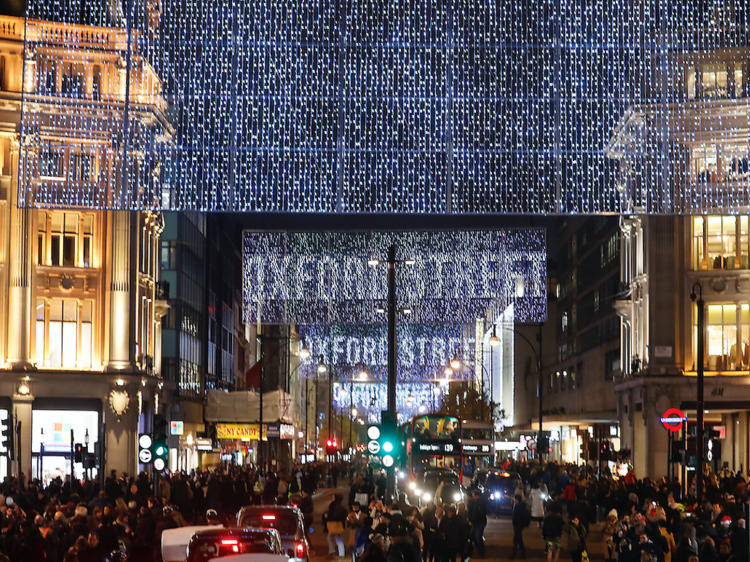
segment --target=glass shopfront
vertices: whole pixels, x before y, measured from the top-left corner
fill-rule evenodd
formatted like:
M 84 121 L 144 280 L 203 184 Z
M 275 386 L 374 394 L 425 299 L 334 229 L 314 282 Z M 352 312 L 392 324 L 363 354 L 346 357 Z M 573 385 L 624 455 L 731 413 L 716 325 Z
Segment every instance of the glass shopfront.
M 72 443 L 82 443 L 86 452 L 86 436 L 88 432 L 88 451 L 94 453 L 95 445 L 99 440 L 100 416 L 97 411 L 63 410 L 32 410 L 32 477 L 40 477 L 46 483 L 58 476 L 64 480 L 71 472 L 71 453 Z M 84 477 L 83 463 L 74 463 L 74 476 L 79 479 Z M 97 469 L 91 469 L 90 476 L 96 477 Z

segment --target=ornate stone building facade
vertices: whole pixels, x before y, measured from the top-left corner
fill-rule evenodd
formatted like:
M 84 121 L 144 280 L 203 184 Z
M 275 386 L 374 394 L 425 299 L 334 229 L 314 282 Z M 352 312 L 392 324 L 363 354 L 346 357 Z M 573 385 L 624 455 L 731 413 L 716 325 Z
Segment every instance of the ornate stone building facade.
M 167 311 L 165 288 L 159 281 L 159 255 L 163 218 L 161 213 L 83 210 L 92 200 L 120 198 L 129 190 L 130 178 L 137 174 L 158 178 L 158 163 L 134 151 L 126 154 L 120 141 L 123 134 L 148 136 L 163 144 L 173 136 L 159 82 L 147 62 L 134 53 L 127 62 L 120 56 L 129 37 L 125 29 L 36 21 L 19 18 L 0 16 L 0 317 L 7 319 L 0 323 L 0 418 L 11 413 L 20 424 L 20 456 L 12 463 L 0 462 L 0 477 L 7 470 L 29 472 L 34 476 L 68 475 L 71 471 L 70 442 L 106 445 L 102 468 L 134 473 L 137 469 L 137 434 L 150 428 L 150 418 L 168 393 L 161 378 L 161 318 Z M 33 209 L 18 197 L 23 183 L 32 184 L 35 204 L 44 206 L 45 193 L 64 193 L 69 206 Z M 75 475 L 82 476 L 82 464 L 75 464 Z M 81 120 L 89 124 L 82 135 Z

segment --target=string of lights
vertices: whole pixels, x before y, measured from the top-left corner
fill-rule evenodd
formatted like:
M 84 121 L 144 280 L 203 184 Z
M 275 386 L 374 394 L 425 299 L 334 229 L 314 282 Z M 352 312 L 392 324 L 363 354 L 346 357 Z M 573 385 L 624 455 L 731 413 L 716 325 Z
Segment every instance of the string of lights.
M 448 322 L 469 323 L 480 317 L 494 318 L 513 302 L 516 320 L 535 323 L 546 318 L 546 242 L 543 230 L 529 229 L 494 231 L 442 232 L 301 233 L 297 232 L 245 232 L 243 245 L 244 307 L 247 322 L 314 324 L 384 324 L 387 316 L 381 312 L 387 300 L 387 273 L 385 267 L 370 267 L 367 263 L 374 259 L 384 259 L 391 244 L 398 246 L 397 259 L 414 263 L 398 268 L 397 305 L 402 311 L 399 322 L 432 323 Z
M 340 412 L 350 412 L 353 406 L 362 418 L 368 421 L 378 421 L 382 410 L 387 408 L 387 331 L 385 325 L 310 325 L 300 327 L 300 344 L 310 352 L 309 359 L 300 363 L 300 376 L 305 379 L 331 379 L 333 386 L 332 396 L 334 407 Z M 474 383 L 476 375 L 472 368 L 451 369 L 451 362 L 457 358 L 465 366 L 474 365 L 476 354 L 475 326 L 471 324 L 412 324 L 401 324 L 397 328 L 399 351 L 398 357 L 397 410 L 402 421 L 425 411 L 439 410 L 449 384 L 462 381 Z M 326 366 L 325 375 L 317 370 L 320 362 Z
M 449 1 L 445 2 L 350 0 L 228 1 L 169 0 L 86 2 L 82 0 L 27 0 L 25 82 L 21 133 L 24 150 L 23 202 L 36 206 L 358 213 L 556 213 L 737 211 L 750 203 L 747 130 L 750 9 L 746 2 L 693 0 Z M 82 138 L 108 146 L 98 185 L 82 187 L 45 178 L 58 149 L 79 145 Z M 95 68 L 91 52 L 107 52 L 121 68 Z M 116 84 L 117 94 L 93 100 L 91 83 Z M 47 51 L 64 48 L 69 68 L 51 68 Z M 172 141 L 152 125 L 154 117 L 177 131 Z M 61 23 L 49 33 L 36 33 L 39 19 Z M 39 110 L 39 97 L 56 108 L 57 118 Z M 70 99 L 81 88 L 92 102 Z M 60 137 L 50 134 L 62 127 L 75 133 Z

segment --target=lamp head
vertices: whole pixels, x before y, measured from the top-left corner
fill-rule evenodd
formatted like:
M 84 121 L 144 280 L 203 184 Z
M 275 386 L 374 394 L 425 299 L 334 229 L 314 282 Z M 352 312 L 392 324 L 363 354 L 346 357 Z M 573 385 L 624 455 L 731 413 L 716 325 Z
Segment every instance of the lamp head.
M 299 352 L 299 354 L 300 358 L 305 359 L 309 358 L 310 354 L 310 352 L 306 347 L 302 347 Z
M 494 347 L 500 344 L 499 338 L 495 335 L 494 335 L 490 338 L 489 342 L 491 347 Z
M 453 369 L 459 369 L 461 365 L 461 364 L 460 360 L 456 357 L 455 357 L 451 360 L 450 364 Z

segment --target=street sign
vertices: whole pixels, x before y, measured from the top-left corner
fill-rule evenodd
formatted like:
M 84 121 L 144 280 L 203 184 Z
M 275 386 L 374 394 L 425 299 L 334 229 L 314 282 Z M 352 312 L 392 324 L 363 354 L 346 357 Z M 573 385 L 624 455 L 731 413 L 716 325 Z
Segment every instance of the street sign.
M 687 420 L 687 418 L 682 411 L 676 408 L 671 408 L 666 410 L 661 418 L 661 422 L 666 429 L 673 432 L 680 431 L 683 422 Z
M 368 452 L 373 455 L 377 455 L 380 451 L 380 444 L 376 441 L 372 441 L 368 442 Z
M 143 464 L 147 464 L 151 462 L 152 458 L 152 454 L 150 450 L 148 449 L 141 449 L 139 452 L 139 461 Z

